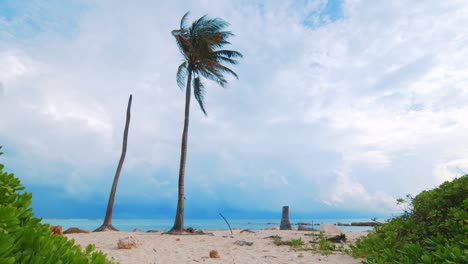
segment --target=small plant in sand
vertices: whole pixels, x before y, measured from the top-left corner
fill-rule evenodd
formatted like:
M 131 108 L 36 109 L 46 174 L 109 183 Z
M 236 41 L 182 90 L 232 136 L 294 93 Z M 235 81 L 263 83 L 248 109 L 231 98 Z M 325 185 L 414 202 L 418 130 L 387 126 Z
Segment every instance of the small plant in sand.
M 284 241 L 277 235 L 272 237 L 273 239 L 273 243 L 278 246 L 282 245 L 286 245 L 289 246 L 293 249 L 301 249 L 305 244 L 303 240 L 301 238 L 288 240 L 289 241 Z
M 338 252 L 342 252 L 348 254 L 349 254 L 349 250 L 344 247 L 343 244 L 339 245 L 335 244 L 333 239 L 327 238 L 321 233 L 321 234 L 317 235 L 318 237 L 313 242 L 311 249 L 313 252 L 318 253 L 324 255 L 328 255 L 335 251 Z M 342 241 L 346 241 L 346 236 L 345 238 L 343 234 L 342 237 Z
M 278 246 L 283 245 L 284 241 L 282 241 L 281 237 L 277 235 L 276 235 L 272 237 L 273 239 L 273 243 Z
M 324 252 L 326 252 L 333 251 L 337 249 L 335 245 L 331 242 L 325 238 L 321 237 L 318 243 L 319 249 L 320 250 Z
M 290 246 L 295 248 L 300 247 L 304 245 L 305 245 L 304 240 L 303 242 L 301 238 L 297 239 L 291 239 L 289 242 Z

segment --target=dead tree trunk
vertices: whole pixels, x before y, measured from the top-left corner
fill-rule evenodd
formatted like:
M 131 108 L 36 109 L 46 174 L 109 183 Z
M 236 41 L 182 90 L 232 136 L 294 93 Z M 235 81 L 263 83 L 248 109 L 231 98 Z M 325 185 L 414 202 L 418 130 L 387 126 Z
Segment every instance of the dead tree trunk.
M 115 175 L 109 198 L 108 204 L 104 221 L 102 225 L 93 232 L 109 231 L 113 230 L 114 231 L 118 231 L 114 226 L 113 228 L 111 221 L 115 195 L 119 177 L 123 164 L 126 154 L 128 133 L 130 120 L 131 116 L 130 111 L 131 111 L 132 95 L 130 95 L 127 108 L 125 128 L 123 138 L 122 151 L 121 155 Z
M 289 206 L 283 206 L 282 213 L 282 217 L 280 226 L 280 230 L 290 230 L 292 229 L 291 226 L 289 219 Z

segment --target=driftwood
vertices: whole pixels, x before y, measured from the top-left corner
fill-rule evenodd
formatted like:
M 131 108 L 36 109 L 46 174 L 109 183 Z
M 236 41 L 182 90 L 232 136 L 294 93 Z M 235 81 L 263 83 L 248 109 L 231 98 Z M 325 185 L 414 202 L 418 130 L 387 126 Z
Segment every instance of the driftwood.
M 250 242 L 242 240 L 239 240 L 233 243 L 236 245 L 241 246 L 252 246 L 253 244 L 253 242 Z
M 256 233 L 254 231 L 247 229 L 243 229 L 245 230 L 241 230 L 240 233 L 246 232 L 251 233 Z
M 230 230 L 231 234 L 232 236 L 233 234 L 231 227 L 229 223 L 224 216 L 220 213 L 219 212 L 220 215 L 224 220 L 227 224 Z
M 273 236 L 273 235 L 265 237 L 262 239 L 275 239 L 273 238 L 278 237 L 280 240 L 281 238 L 281 237 L 277 235 Z
M 184 231 L 186 232 L 175 232 L 171 230 L 172 231 L 165 232 L 161 234 L 168 235 L 205 235 L 214 236 L 214 234 L 213 233 L 209 233 L 205 232 L 202 230 L 195 230 L 190 232 Z

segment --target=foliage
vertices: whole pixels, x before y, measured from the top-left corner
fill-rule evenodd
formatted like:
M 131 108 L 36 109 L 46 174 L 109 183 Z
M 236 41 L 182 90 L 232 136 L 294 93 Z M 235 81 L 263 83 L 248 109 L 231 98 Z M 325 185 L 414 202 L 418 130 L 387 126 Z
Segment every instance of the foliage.
M 272 237 L 273 239 L 273 243 L 278 246 L 282 245 L 286 245 L 290 246 L 294 248 L 297 248 L 305 245 L 304 241 L 300 238 L 296 239 L 292 239 L 288 241 L 284 241 L 277 235 L 276 235 Z
M 20 182 L 14 175 L 3 171 L 4 165 L 0 163 L 0 263 L 4 264 L 23 263 L 39 264 L 46 263 L 111 263 L 102 252 L 94 252 L 94 245 L 89 245 L 83 252 L 80 246 L 74 244 L 74 240 L 69 240 L 65 237 L 52 234 L 48 225 L 41 224 L 39 219 L 34 217 L 31 207 L 30 209 L 32 194 L 24 191 L 25 187 Z
M 173 30 L 172 33 L 176 40 L 179 48 L 185 60 L 179 65 L 176 77 L 179 87 L 183 88 L 185 80 L 187 79 L 187 88 L 190 89 L 190 82 L 193 74 L 193 81 L 194 95 L 199 104 L 202 111 L 206 115 L 204 103 L 205 86 L 202 82 L 202 77 L 213 81 L 223 87 L 228 83 L 223 74 L 230 74 L 237 78 L 237 74 L 224 64 L 229 64 L 234 65 L 238 63 L 237 59 L 242 58 L 242 54 L 236 51 L 220 49 L 225 45 L 230 43 L 227 38 L 234 36 L 232 32 L 223 30 L 230 24 L 219 18 L 210 19 L 205 15 L 195 21 L 189 26 L 187 20 L 189 13 L 187 12 L 180 21 L 180 29 Z
M 355 257 L 364 257 L 368 259 L 363 263 L 468 263 L 468 174 L 450 182 L 446 182 L 432 190 L 422 192 L 414 198 L 407 196 L 408 200 L 398 199 L 398 203 L 407 202 L 408 208 L 403 215 L 389 220 L 382 226 L 375 227 L 374 232 L 363 238 L 359 239 L 352 248 L 352 252 Z
M 313 246 L 312 244 L 312 248 L 314 251 L 323 255 L 328 255 L 332 253 L 332 251 L 336 251 L 345 252 L 345 254 L 348 250 L 344 248 L 343 244 L 337 246 L 336 243 L 334 243 L 325 237 L 323 233 L 321 232 L 320 232 L 315 240 Z M 342 238 L 343 236 L 342 241 L 346 241 L 346 237 L 343 233 Z
M 324 251 L 331 251 L 336 250 L 336 246 L 333 244 L 328 240 L 322 237 L 322 238 L 319 239 L 318 244 L 319 246 L 319 250 Z
M 299 239 L 291 239 L 289 242 L 290 246 L 293 247 L 299 247 L 304 245 L 304 240 L 303 242 L 301 238 L 297 238 Z
M 278 246 L 281 245 L 283 245 L 283 241 L 282 241 L 280 236 L 276 235 L 274 236 L 273 237 L 273 243 Z

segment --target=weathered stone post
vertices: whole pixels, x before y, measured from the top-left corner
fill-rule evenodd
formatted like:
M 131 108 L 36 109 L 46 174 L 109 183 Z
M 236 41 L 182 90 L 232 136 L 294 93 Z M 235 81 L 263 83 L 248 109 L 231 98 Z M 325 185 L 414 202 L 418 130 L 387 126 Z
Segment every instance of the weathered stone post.
M 291 225 L 289 219 L 289 206 L 283 206 L 282 213 L 282 217 L 280 226 L 280 230 L 292 230 Z

